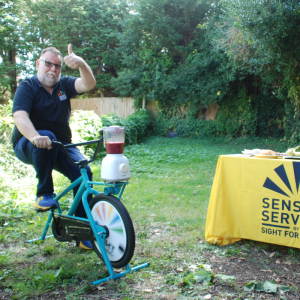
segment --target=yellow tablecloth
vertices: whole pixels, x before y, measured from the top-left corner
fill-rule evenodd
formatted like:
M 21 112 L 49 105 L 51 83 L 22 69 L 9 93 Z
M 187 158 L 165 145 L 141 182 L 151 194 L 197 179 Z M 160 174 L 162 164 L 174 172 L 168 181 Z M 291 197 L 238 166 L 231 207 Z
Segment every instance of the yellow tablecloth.
M 250 157 L 240 157 L 227 155 L 219 156 L 215 177 L 212 188 L 207 215 L 205 234 L 206 242 L 217 244 L 224 245 L 236 242 L 243 238 L 281 245 L 300 248 L 300 189 L 299 185 L 300 181 L 300 160 L 274 159 L 269 159 Z

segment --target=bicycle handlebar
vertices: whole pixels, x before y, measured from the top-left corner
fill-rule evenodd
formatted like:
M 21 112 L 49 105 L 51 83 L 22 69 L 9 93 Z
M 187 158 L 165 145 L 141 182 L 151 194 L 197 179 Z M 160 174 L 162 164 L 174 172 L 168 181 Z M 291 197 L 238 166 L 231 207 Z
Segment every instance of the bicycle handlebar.
M 81 165 L 85 166 L 95 160 L 97 154 L 99 150 L 101 141 L 103 140 L 102 131 L 101 129 L 100 133 L 101 135 L 100 139 L 91 141 L 84 142 L 73 144 L 67 144 L 65 145 L 60 142 L 52 140 L 52 146 L 57 146 L 61 148 L 64 152 L 66 155 L 66 156 L 70 163 L 71 163 L 74 165 Z M 89 160 L 84 159 L 77 162 L 73 161 L 66 149 L 67 148 L 86 145 L 91 144 L 96 144 L 94 143 L 98 143 L 95 151 L 93 157 Z

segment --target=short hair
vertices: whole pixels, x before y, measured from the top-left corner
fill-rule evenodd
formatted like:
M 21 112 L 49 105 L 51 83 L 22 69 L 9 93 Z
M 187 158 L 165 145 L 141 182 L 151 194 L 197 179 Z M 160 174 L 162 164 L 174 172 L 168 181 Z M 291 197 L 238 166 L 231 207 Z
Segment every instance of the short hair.
M 52 52 L 53 54 L 60 55 L 62 57 L 63 57 L 60 51 L 54 47 L 48 47 L 44 49 L 41 51 L 41 53 L 40 57 L 42 57 L 43 54 L 48 51 Z

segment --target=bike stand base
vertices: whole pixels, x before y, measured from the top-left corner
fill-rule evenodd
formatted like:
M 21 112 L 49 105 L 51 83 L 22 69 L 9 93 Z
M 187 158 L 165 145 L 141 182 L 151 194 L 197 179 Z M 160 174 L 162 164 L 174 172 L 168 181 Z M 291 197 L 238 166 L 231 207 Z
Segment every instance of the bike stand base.
M 100 284 L 106 282 L 113 280 L 115 280 L 125 275 L 139 270 L 150 266 L 150 262 L 149 262 L 142 264 L 132 268 L 131 268 L 128 263 L 126 266 L 126 271 L 124 271 L 120 273 L 115 274 L 114 271 L 112 275 L 100 280 L 92 282 L 91 285 L 95 285 L 95 286 Z

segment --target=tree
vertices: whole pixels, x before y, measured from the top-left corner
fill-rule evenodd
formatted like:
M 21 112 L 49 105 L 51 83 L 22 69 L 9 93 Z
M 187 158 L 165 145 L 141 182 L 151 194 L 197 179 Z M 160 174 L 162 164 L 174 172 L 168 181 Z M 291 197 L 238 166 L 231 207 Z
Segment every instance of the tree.
M 205 51 L 203 45 L 205 32 L 206 14 L 211 7 L 211 1 L 187 0 L 177 0 L 173 1 L 167 0 L 137 0 L 132 7 L 134 13 L 126 20 L 124 32 L 119 35 L 120 46 L 117 50 L 123 59 L 122 63 L 123 69 L 113 81 L 113 86 L 120 95 L 131 95 L 140 101 L 144 96 L 149 100 L 156 100 L 161 108 L 170 111 L 173 107 L 178 113 L 180 106 L 189 106 L 191 102 L 198 107 L 204 101 L 201 97 L 202 88 L 197 89 L 199 70 L 197 76 L 191 69 L 195 70 L 194 64 L 196 55 Z M 209 69 L 208 63 L 204 63 L 201 67 Z
M 114 53 L 118 43 L 117 37 L 117 33 L 122 31 L 122 20 L 128 13 L 128 9 L 125 1 L 111 0 L 60 0 L 32 1 L 28 0 L 27 4 L 31 12 L 30 20 L 25 29 L 29 33 L 26 40 L 32 45 L 34 52 L 32 63 L 38 58 L 40 50 L 48 46 L 53 46 L 57 48 L 65 55 L 67 54 L 67 44 L 71 42 L 74 53 L 84 58 L 91 67 L 97 80 L 97 84 L 96 88 L 93 92 L 95 96 L 100 92 L 102 96 L 114 95 L 109 83 L 111 78 L 117 76 L 116 71 L 120 64 L 120 58 Z M 77 71 L 64 67 L 63 74 L 78 76 Z
M 4 2 L 0 0 L 0 54 L 1 58 L 0 63 L 0 99 L 7 100 L 9 96 L 13 97 L 17 87 L 17 76 L 21 69 L 21 66 L 17 64 L 16 58 L 18 53 L 18 49 L 22 41 L 20 37 L 20 26 L 24 21 L 24 17 L 21 13 L 24 7 L 24 2 L 21 0 L 17 0 L 13 1 L 9 0 Z
M 296 0 L 276 0 L 272 1 L 266 0 L 245 0 L 235 1 L 231 0 L 229 1 L 223 1 L 224 16 L 220 26 L 224 38 L 221 43 L 215 42 L 222 48 L 235 60 L 237 68 L 243 68 L 262 79 L 261 86 L 267 92 L 272 92 L 285 102 L 287 114 L 285 120 L 286 139 L 296 144 L 300 139 L 300 82 L 299 78 L 300 62 L 299 54 L 300 48 L 300 32 L 299 28 L 300 22 L 300 3 Z M 231 32 L 237 32 L 234 38 L 231 38 Z

